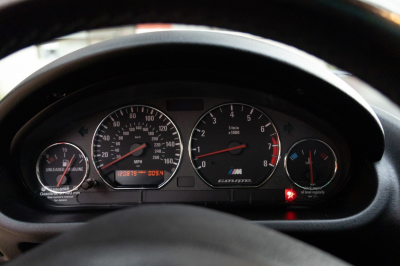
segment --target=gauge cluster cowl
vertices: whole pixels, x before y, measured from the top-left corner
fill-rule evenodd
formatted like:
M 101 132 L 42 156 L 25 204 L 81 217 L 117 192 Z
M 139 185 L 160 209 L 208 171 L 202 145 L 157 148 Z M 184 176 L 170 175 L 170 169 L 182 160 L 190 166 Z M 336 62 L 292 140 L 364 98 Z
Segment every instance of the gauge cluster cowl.
M 165 32 L 126 37 L 97 44 L 75 52 L 50 64 L 28 79 L 37 81 L 23 84 L 24 89 L 47 100 L 36 104 L 31 111 L 38 114 L 33 118 L 25 112 L 20 112 L 18 120 L 7 126 L 11 133 L 22 119 L 13 143 L 11 165 L 19 177 L 12 180 L 30 204 L 54 210 L 68 211 L 116 208 L 140 204 L 167 202 L 180 202 L 213 206 L 278 206 L 282 207 L 304 205 L 312 207 L 336 202 L 337 209 L 341 206 L 337 199 L 353 203 L 344 205 L 353 214 L 361 211 L 362 205 L 338 194 L 350 195 L 361 189 L 363 183 L 372 181 L 353 169 L 369 169 L 363 164 L 382 158 L 384 139 L 381 125 L 371 108 L 344 83 L 334 75 L 299 52 L 273 43 L 235 35 L 204 32 Z M 160 166 L 144 167 L 149 155 L 155 156 L 155 142 L 131 140 L 123 145 L 125 150 L 114 151 L 116 147 L 93 147 L 100 144 L 101 136 L 97 130 L 102 121 L 113 122 L 110 115 L 125 110 L 124 116 L 133 113 L 121 107 L 148 106 L 147 112 L 163 112 L 173 123 L 180 137 L 180 150 L 167 157 L 175 163 L 164 169 Z M 78 189 L 64 195 L 51 195 L 38 181 L 34 165 L 46 147 L 58 142 L 68 142 L 78 147 L 87 155 L 89 163 L 88 175 Z M 337 157 L 337 172 L 329 183 L 318 184 L 319 176 L 316 157 L 311 156 L 312 164 L 306 164 L 310 156 L 298 157 L 300 165 L 308 166 L 299 178 L 311 183 L 299 186 L 296 178 L 290 179 L 284 165 L 284 158 L 295 143 L 306 139 L 315 139 L 326 143 Z M 200 152 L 195 153 L 191 135 L 200 134 L 196 129 L 203 130 L 198 122 L 205 115 L 212 122 L 209 112 L 219 106 L 229 109 L 232 104 L 235 116 L 220 117 L 216 125 L 238 120 L 242 105 L 245 113 L 241 121 L 222 129 L 235 134 L 241 132 L 236 139 L 218 137 L 214 143 L 210 138 L 200 146 Z M 248 169 L 236 162 L 236 158 L 258 158 L 248 163 L 256 165 L 258 173 L 248 177 Z M 135 134 L 129 132 L 129 137 L 120 130 L 105 135 L 106 141 L 121 137 L 129 139 Z M 214 175 L 198 168 L 202 157 L 208 167 L 224 174 Z M 361 202 L 369 202 L 374 194 L 363 188 Z M 139 166 L 144 183 L 123 180 L 138 174 Z M 285 190 L 296 193 L 296 199 L 289 202 Z M 175 105 L 171 110 L 169 100 L 176 103 L 183 100 L 192 104 Z M 251 179 L 252 184 L 238 184 L 237 180 Z M 138 136 L 150 136 L 148 131 L 138 130 Z M 106 162 L 96 156 L 109 152 Z M 193 158 L 227 149 L 231 150 L 213 155 Z M 160 126 L 147 121 L 149 130 Z M 264 125 L 257 125 L 259 112 Z M 128 126 L 121 119 L 119 128 Z M 165 178 L 165 171 L 171 172 L 170 178 Z M 133 163 L 129 167 L 122 165 L 128 162 Z M 222 186 L 220 180 L 229 180 Z M 52 95 L 65 95 L 56 99 Z M 115 169 L 106 175 L 111 166 Z M 317 189 L 309 189 L 313 183 Z M 366 175 L 372 178 L 373 172 Z

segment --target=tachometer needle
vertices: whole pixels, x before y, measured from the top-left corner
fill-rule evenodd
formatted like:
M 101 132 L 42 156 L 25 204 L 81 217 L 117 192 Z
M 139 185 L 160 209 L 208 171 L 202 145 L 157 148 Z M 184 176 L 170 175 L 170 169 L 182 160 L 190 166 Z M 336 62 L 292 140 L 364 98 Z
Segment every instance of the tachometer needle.
M 312 153 L 313 152 L 309 151 L 309 157 L 310 161 L 309 165 L 310 163 L 311 178 L 311 185 L 314 185 L 313 173 L 312 158 Z
M 143 144 L 137 148 L 133 150 L 121 157 L 106 165 L 100 168 L 103 170 L 106 168 L 107 168 L 112 165 L 121 160 L 138 151 L 147 147 L 147 144 L 145 143 Z
M 75 154 L 74 154 L 69 162 L 58 183 L 57 186 L 58 187 L 61 185 L 62 181 L 64 178 L 64 177 L 66 174 L 74 158 Z
M 195 157 L 196 159 L 199 158 L 203 157 L 217 154 L 227 152 L 233 150 L 246 148 L 246 144 L 244 144 L 234 147 L 226 149 L 213 152 L 201 155 Z

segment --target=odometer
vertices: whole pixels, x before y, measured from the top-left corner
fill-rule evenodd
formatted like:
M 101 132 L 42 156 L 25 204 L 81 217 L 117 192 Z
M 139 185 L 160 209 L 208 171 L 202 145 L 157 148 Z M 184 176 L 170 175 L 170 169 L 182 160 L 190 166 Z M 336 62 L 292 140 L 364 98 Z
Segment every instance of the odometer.
M 180 163 L 182 151 L 181 139 L 178 130 L 170 118 L 160 111 L 152 107 L 140 105 L 133 105 L 118 109 L 110 114 L 101 121 L 94 135 L 92 146 L 92 153 L 95 169 L 105 182 L 112 187 L 118 189 L 127 189 L 160 188 L 172 178 Z
M 258 109 L 248 105 L 235 103 L 218 106 L 207 112 L 197 123 L 192 132 L 189 147 L 189 152 L 193 166 L 198 175 L 208 184 L 213 187 L 256 187 L 261 185 L 268 180 L 275 170 L 280 158 L 280 143 L 278 133 L 274 125 L 267 115 Z

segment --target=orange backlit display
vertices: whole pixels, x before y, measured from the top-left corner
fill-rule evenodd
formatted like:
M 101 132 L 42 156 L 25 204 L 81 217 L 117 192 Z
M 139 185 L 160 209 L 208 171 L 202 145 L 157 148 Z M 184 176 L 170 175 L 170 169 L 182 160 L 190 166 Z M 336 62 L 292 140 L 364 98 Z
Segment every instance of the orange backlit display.
M 154 177 L 164 176 L 164 171 L 162 170 L 119 170 L 115 172 L 116 177 L 141 177 L 145 176 Z

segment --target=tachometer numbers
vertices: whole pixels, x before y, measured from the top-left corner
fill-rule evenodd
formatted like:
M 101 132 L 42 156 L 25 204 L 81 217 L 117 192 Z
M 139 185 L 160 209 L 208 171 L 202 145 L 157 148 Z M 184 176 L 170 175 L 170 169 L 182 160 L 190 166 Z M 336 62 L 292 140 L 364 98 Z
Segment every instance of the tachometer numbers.
M 189 147 L 189 151 L 193 167 L 200 177 L 208 184 L 213 187 L 256 187 L 261 185 L 268 180 L 275 170 L 280 158 L 280 143 L 278 133 L 274 125 L 267 115 L 258 109 L 249 105 L 236 103 L 226 104 L 214 108 L 206 113 L 197 123 L 192 132 Z

